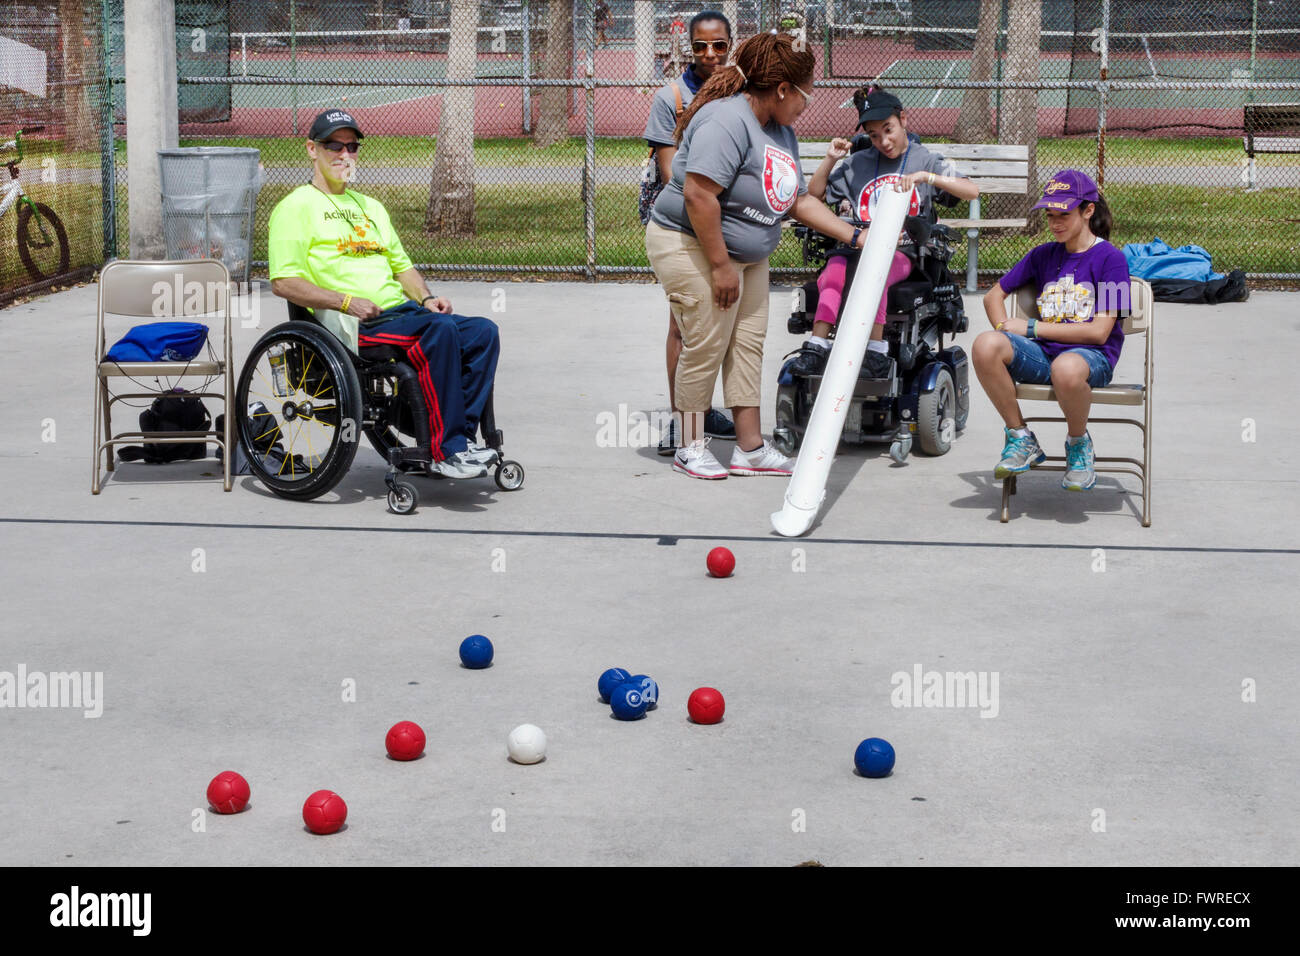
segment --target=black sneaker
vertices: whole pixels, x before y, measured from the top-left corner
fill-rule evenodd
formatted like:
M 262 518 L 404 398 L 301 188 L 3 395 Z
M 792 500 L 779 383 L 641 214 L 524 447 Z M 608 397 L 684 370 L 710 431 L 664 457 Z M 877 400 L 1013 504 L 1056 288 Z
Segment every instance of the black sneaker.
M 810 342 L 805 342 L 794 361 L 791 368 L 794 374 L 804 376 L 819 375 L 824 371 L 830 352 L 829 348 Z
M 893 374 L 893 361 L 888 354 L 869 349 L 864 357 L 863 377 L 874 379 L 884 379 L 891 378 Z
M 724 414 L 716 409 L 710 408 L 704 418 L 704 434 L 709 437 L 727 440 L 734 440 L 736 435 L 733 421 Z

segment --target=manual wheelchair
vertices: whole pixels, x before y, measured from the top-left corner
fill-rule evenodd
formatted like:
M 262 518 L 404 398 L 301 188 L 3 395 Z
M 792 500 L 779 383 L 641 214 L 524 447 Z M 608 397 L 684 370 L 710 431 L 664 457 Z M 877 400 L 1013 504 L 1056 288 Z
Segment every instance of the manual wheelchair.
M 361 433 L 389 465 L 385 478 L 389 511 L 407 515 L 417 508 L 420 496 L 408 476 L 445 477 L 434 470 L 427 410 L 415 371 L 406 361 L 406 354 L 399 348 L 366 348 L 364 357 L 345 344 L 338 329 L 305 308 L 289 302 L 289 321 L 270 330 L 256 342 L 239 376 L 233 408 L 241 410 L 237 431 L 240 447 L 253 475 L 279 497 L 301 500 L 315 499 L 333 489 L 353 463 Z M 483 445 L 492 451 L 487 465 L 500 489 L 513 492 L 524 484 L 524 467 L 502 455 L 503 433 L 497 428 L 490 394 L 479 425 Z
M 968 326 L 959 289 L 947 268 L 956 236 L 948 229 L 932 221 L 909 216 L 904 227 L 911 241 L 898 248 L 913 261 L 912 273 L 887 291 L 885 340 L 888 344 L 892 372 L 885 379 L 858 378 L 840 439 L 849 443 L 888 442 L 891 457 L 900 464 L 908 458 L 914 437 L 927 455 L 945 455 L 957 433 L 965 427 L 970 407 L 969 364 L 965 351 L 957 345 L 944 346 L 944 336 L 964 332 Z M 793 352 L 783 364 L 778 380 L 774 445 L 785 454 L 793 455 L 802 441 L 821 383 L 821 375 L 800 375 L 793 370 Z M 812 328 L 818 297 L 816 280 L 802 286 L 802 294 L 787 323 L 791 334 L 806 334 Z M 824 263 L 835 241 L 801 225 L 795 229 L 802 242 L 805 263 Z M 854 270 L 850 267 L 844 297 L 846 302 Z

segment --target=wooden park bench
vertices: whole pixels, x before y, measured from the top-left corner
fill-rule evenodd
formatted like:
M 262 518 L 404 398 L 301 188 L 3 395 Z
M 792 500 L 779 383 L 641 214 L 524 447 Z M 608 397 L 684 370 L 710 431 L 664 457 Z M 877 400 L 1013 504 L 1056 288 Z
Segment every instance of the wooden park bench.
M 1028 146 L 988 144 L 958 144 L 925 142 L 925 146 L 932 153 L 942 156 L 955 166 L 957 175 L 972 179 L 980 187 L 981 195 L 970 202 L 969 219 L 939 219 L 940 223 L 951 228 L 965 230 L 968 238 L 967 276 L 966 291 L 977 292 L 978 242 L 980 230 L 1024 228 L 1027 219 L 994 219 L 981 217 L 981 199 L 983 195 L 995 193 L 1025 195 L 1029 194 L 1028 177 Z M 829 144 L 825 142 L 800 142 L 800 159 L 805 177 L 811 177 L 825 155 Z
M 1247 188 L 1256 189 L 1256 174 L 1255 157 L 1257 153 L 1300 153 L 1300 103 L 1284 104 L 1269 104 L 1249 103 L 1244 105 L 1244 132 L 1243 143 L 1248 158 L 1247 167 Z

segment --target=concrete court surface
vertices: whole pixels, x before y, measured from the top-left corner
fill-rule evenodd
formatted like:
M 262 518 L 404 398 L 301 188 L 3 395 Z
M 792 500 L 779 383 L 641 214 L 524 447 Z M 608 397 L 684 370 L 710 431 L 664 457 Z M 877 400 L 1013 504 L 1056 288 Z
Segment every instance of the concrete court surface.
M 385 511 L 382 462 L 366 445 L 337 491 L 311 504 L 279 500 L 245 477 L 224 495 L 212 462 L 123 467 L 92 497 L 89 458 L 95 287 L 77 288 L 0 311 L 3 634 L 0 672 L 102 672 L 102 717 L 67 707 L 1 709 L 0 840 L 7 863 L 47 865 L 326 864 L 868 864 L 1293 865 L 1298 862 L 1296 621 L 1298 449 L 1293 358 L 1300 350 L 1296 294 L 1256 292 L 1245 305 L 1157 306 L 1154 525 L 1140 527 L 1135 479 L 1102 476 L 1091 494 L 1066 494 L 1053 473 L 1023 478 L 1011 524 L 997 522 L 1000 425 L 974 379 L 970 424 L 947 456 L 893 465 L 881 446 L 842 450 L 820 522 L 805 540 L 778 539 L 767 522 L 786 490 L 784 480 L 689 481 L 648 448 L 598 447 L 598 416 L 665 407 L 663 293 L 653 284 L 436 283 L 462 312 L 493 315 L 503 332 L 496 405 L 508 452 L 528 469 L 523 490 L 503 494 L 489 481 L 421 482 L 422 508 L 406 518 Z M 658 678 L 660 707 L 638 723 L 617 722 L 596 698 L 596 676 L 612 665 Z M 337 790 L 351 808 L 346 830 L 327 838 L 304 832 L 300 805 L 317 788 Z M 234 818 L 202 813 L 209 778 L 236 769 L 252 784 L 251 808 Z M 766 362 L 765 431 L 780 357 L 798 342 L 784 331 L 789 291 L 775 288 Z M 869 735 L 890 739 L 899 757 L 892 777 L 866 780 L 853 772 L 854 747 Z M 385 758 L 386 728 L 408 718 L 428 732 L 427 756 L 408 765 Z M 506 760 L 506 733 L 529 721 L 549 736 L 547 761 L 522 767 Z M 688 723 L 684 700 L 701 684 L 726 694 L 727 720 L 713 727 Z M 492 637 L 497 663 L 482 672 L 460 668 L 456 646 L 472 632 Z M 729 581 L 705 576 L 705 552 L 721 543 L 735 550 L 739 570 Z M 1136 429 L 1095 428 L 1099 452 L 1137 451 Z M 986 691 L 979 701 L 925 690 L 966 673 Z M 1126 348 L 1116 381 L 1140 378 L 1141 339 Z M 283 319 L 282 304 L 264 293 L 262 329 Z M 967 297 L 972 333 L 986 327 L 978 298 Z M 241 363 L 259 330 L 236 329 Z M 1039 435 L 1054 454 L 1062 426 L 1043 426 Z M 491 312 L 493 289 L 504 289 L 504 312 Z

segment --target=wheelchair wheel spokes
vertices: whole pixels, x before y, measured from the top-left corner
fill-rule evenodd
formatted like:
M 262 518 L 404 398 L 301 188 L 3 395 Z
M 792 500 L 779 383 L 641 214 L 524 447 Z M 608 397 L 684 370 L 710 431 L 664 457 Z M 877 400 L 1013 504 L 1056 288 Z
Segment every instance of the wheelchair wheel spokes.
M 246 410 L 240 425 L 240 441 L 254 474 L 270 489 L 283 497 L 311 499 L 327 492 L 341 479 L 355 456 L 361 417 L 361 392 L 355 369 L 343 346 L 327 332 L 308 322 L 291 322 L 268 331 L 254 347 L 240 374 L 236 407 Z

